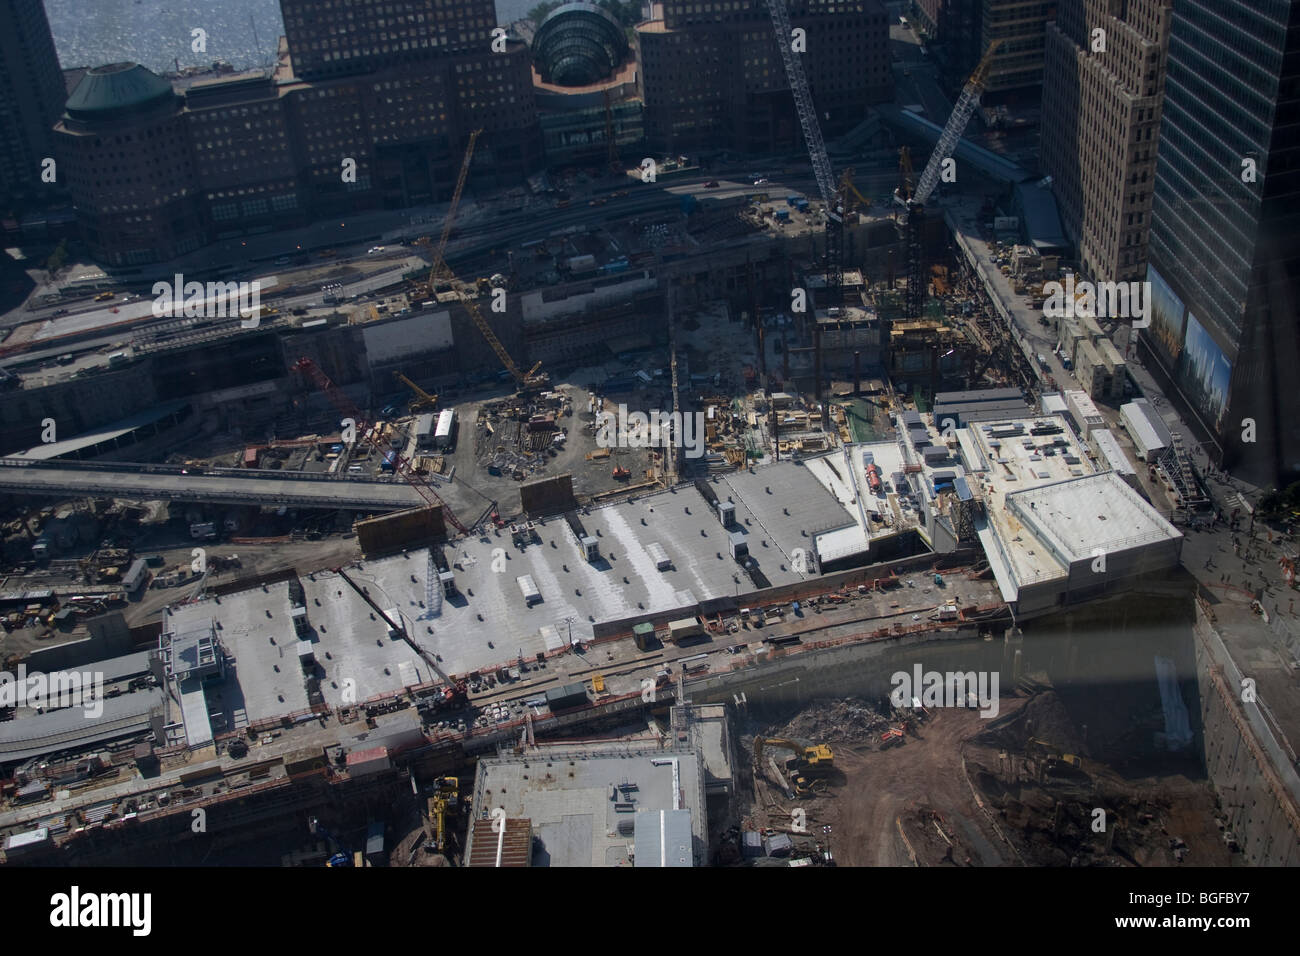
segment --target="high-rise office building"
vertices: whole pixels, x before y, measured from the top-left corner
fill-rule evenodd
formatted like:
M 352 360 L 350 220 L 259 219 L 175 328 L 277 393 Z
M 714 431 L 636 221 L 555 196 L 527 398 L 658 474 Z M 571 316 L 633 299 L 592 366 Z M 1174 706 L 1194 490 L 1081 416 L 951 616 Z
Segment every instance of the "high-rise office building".
M 0 212 L 6 212 L 18 204 L 40 201 L 58 183 L 56 167 L 54 184 L 42 182 L 43 160 L 53 155 L 51 129 L 63 108 L 67 93 L 42 0 L 0 0 Z
M 983 0 L 981 14 L 981 41 L 977 50 L 972 51 L 976 63 L 995 39 L 1001 42 L 991 61 L 984 91 L 990 95 L 1018 90 L 1029 90 L 1036 94 L 1043 80 L 1044 64 L 1045 27 L 1056 15 L 1056 0 Z
M 342 211 L 351 201 L 337 174 L 342 157 L 356 160 L 357 184 L 366 181 L 383 192 L 385 204 L 408 204 L 439 196 L 446 172 L 453 178 L 472 130 L 485 131 L 476 148 L 476 169 L 489 171 L 497 180 L 519 181 L 542 162 L 542 140 L 532 89 L 531 55 L 525 43 L 497 33 L 494 0 L 280 0 L 293 76 L 307 88 L 300 100 L 313 105 L 299 114 L 299 127 L 307 142 L 315 202 L 327 202 Z
M 669 151 L 702 147 L 727 147 L 747 151 L 768 152 L 801 147 L 801 134 L 766 3 L 761 0 L 666 0 L 652 4 L 652 18 L 635 28 L 644 92 L 646 139 L 652 146 Z M 848 130 L 865 118 L 867 107 L 892 98 L 887 17 L 878 0 L 786 0 L 793 28 L 805 30 L 806 48 L 804 63 L 814 101 L 828 136 Z
M 494 0 L 280 0 L 283 21 L 296 76 L 306 80 L 369 72 L 407 63 L 416 63 L 454 54 L 490 52 L 496 17 Z
M 1042 114 L 1041 158 L 1044 169 L 1052 175 L 1064 226 L 1077 246 L 1080 271 L 1093 281 L 1139 281 L 1144 279 L 1169 22 L 1173 0 L 1133 0 L 1126 7 L 1103 0 L 1059 0 L 1056 21 L 1047 25 Z
M 1177 0 L 1174 7 L 1154 191 L 1148 277 L 1154 286 L 1151 325 L 1138 346 L 1170 388 L 1214 458 L 1259 484 L 1300 479 L 1300 432 L 1295 375 L 1300 365 L 1300 98 L 1300 0 Z

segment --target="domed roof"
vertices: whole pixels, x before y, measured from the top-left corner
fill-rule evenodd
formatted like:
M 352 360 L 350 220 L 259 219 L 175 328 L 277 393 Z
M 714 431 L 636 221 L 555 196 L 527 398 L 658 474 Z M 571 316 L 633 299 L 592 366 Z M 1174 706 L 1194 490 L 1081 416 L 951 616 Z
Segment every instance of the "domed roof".
M 123 62 L 91 69 L 84 75 L 67 101 L 66 112 L 70 118 L 92 121 L 101 121 L 144 112 L 175 97 L 171 84 L 165 79 L 135 63 Z
M 607 78 L 623 61 L 627 52 L 627 39 L 623 28 L 616 18 L 600 7 L 588 2 L 573 2 L 564 4 L 552 11 L 540 25 L 532 41 L 534 60 L 543 79 L 561 86 L 586 86 Z

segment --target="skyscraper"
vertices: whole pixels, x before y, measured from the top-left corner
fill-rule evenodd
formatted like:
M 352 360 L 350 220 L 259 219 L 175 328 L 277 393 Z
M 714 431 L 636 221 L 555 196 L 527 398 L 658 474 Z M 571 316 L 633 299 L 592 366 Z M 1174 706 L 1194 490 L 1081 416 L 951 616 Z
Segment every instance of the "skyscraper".
M 1174 7 L 1153 200 L 1148 275 L 1153 287 L 1152 327 L 1139 343 L 1144 359 L 1167 384 L 1213 457 L 1246 478 L 1262 484 L 1300 479 L 1300 416 L 1297 412 L 1296 370 L 1300 368 L 1300 97 L 1300 0 L 1178 0 Z
M 1053 178 L 1065 228 L 1077 245 L 1080 270 L 1094 281 L 1141 281 L 1144 277 L 1169 24 L 1172 0 L 1136 0 L 1120 8 L 1104 0 L 1059 0 L 1057 20 L 1047 25 L 1043 102 L 1042 162 Z
M 652 17 L 635 28 L 645 102 L 646 138 L 652 147 L 669 151 L 702 147 L 764 152 L 802 148 L 801 134 L 767 6 L 760 0 L 666 0 L 651 5 Z M 870 105 L 888 101 L 892 95 L 887 16 L 878 0 L 787 0 L 793 27 L 806 30 L 806 69 L 813 98 L 827 136 L 846 131 L 863 120 Z
M 52 156 L 51 129 L 61 113 L 67 94 L 42 0 L 0 0 L 0 212 L 6 212 L 18 204 L 41 201 L 42 194 L 50 192 L 50 184 L 41 182 L 42 159 Z

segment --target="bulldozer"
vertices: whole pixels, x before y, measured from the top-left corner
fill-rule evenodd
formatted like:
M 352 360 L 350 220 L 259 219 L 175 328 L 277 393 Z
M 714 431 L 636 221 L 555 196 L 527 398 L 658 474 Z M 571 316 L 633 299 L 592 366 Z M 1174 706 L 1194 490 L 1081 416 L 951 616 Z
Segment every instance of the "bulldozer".
M 786 760 L 785 773 L 796 795 L 807 795 L 825 790 L 828 784 L 822 777 L 833 769 L 834 761 L 832 749 L 826 744 L 803 745 L 789 739 L 757 736 L 754 743 L 754 752 L 756 773 L 761 768 L 764 749 L 769 748 L 790 750 L 794 755 Z

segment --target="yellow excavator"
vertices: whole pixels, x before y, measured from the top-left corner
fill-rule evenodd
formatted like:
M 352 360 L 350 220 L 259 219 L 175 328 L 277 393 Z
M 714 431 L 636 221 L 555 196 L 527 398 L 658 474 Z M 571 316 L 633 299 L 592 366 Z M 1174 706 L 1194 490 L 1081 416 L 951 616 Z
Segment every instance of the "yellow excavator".
M 1060 769 L 1063 765 L 1075 770 L 1082 770 L 1082 761 L 1077 755 L 1066 753 L 1057 753 L 1055 748 L 1040 738 L 1029 737 L 1026 744 L 1026 753 L 1032 755 L 1037 750 L 1044 761 L 1045 768 L 1049 773 Z
M 459 781 L 457 777 L 445 776 L 435 780 L 436 794 L 428 800 L 429 815 L 433 824 L 435 852 L 445 853 L 447 846 L 447 836 L 448 818 L 459 812 Z
M 807 795 L 826 789 L 826 782 L 820 778 L 834 768 L 834 761 L 832 749 L 826 744 L 803 745 L 789 739 L 757 736 L 754 743 L 756 773 L 761 766 L 765 748 L 789 750 L 794 754 L 786 763 L 786 773 L 797 795 Z
M 438 407 L 438 396 L 425 391 L 403 374 L 399 372 L 394 372 L 395 377 L 410 389 L 415 397 L 409 402 L 409 409 L 412 414 L 417 414 L 436 411 Z

